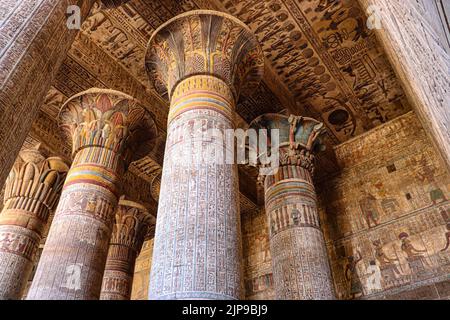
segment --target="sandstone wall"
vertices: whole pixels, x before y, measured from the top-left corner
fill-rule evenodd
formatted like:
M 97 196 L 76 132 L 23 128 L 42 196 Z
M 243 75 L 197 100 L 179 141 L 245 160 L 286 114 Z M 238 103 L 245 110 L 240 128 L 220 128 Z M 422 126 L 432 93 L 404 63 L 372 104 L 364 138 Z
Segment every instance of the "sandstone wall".
M 336 147 L 335 152 L 342 171 L 335 177 L 322 182 L 317 187 L 320 195 L 321 213 L 337 295 L 341 298 L 439 299 L 450 296 L 450 249 L 449 245 L 450 233 L 450 178 L 439 162 L 438 157 L 414 113 L 410 112 L 366 134 Z

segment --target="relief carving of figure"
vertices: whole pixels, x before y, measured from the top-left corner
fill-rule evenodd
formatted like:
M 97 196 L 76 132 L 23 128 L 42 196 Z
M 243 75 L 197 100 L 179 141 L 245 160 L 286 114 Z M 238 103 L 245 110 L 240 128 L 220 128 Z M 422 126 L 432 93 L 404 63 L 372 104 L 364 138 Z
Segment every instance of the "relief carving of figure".
M 408 263 L 410 267 L 412 274 L 416 274 L 420 272 L 425 270 L 427 266 L 430 266 L 426 259 L 426 255 L 427 251 L 426 249 L 419 249 L 415 248 L 410 239 L 408 233 L 403 232 L 398 236 L 401 241 L 401 250 L 406 254 Z
M 383 289 L 381 282 L 382 275 L 380 267 L 378 266 L 374 260 L 369 261 L 369 265 L 366 269 L 366 277 L 367 275 L 366 284 L 366 294 L 369 294 L 375 291 L 378 291 Z
M 266 262 L 269 258 L 270 260 L 270 251 L 269 240 L 267 236 L 267 234 L 261 234 L 256 237 L 255 241 L 258 245 L 258 249 L 261 257 L 260 262 Z
M 271 233 L 273 236 L 276 232 L 276 220 L 274 214 L 271 214 L 270 217 L 271 223 L 270 221 Z
M 299 210 L 295 207 L 294 208 L 291 212 L 291 216 L 295 226 L 299 225 L 300 221 L 300 215 L 301 215 Z
M 362 190 L 362 195 L 359 201 L 359 205 L 364 218 L 369 228 L 377 226 L 379 223 L 379 215 L 377 207 L 377 200 L 372 194 L 365 190 L 363 192 Z
M 376 191 L 378 195 L 381 199 L 381 204 L 380 202 L 383 211 L 387 214 L 393 213 L 397 212 L 400 207 L 398 202 L 395 198 L 389 197 L 384 185 L 383 182 L 379 181 L 374 185 L 376 189 Z
M 438 187 L 436 181 L 435 176 L 437 169 L 427 162 L 426 156 L 424 153 L 419 161 L 414 161 L 414 165 L 418 165 L 421 169 L 416 175 L 418 179 L 422 184 L 427 182 L 431 185 L 430 198 L 434 205 L 439 202 L 444 202 L 447 200 L 445 195 L 443 191 Z
M 373 244 L 375 248 L 375 257 L 378 262 L 380 266 L 380 270 L 382 274 L 385 284 L 385 286 L 389 286 L 389 284 L 393 282 L 402 275 L 402 273 L 396 264 L 400 262 L 398 257 L 392 258 L 387 255 L 384 250 L 382 244 L 380 240 L 374 240 Z
M 434 205 L 441 202 L 445 202 L 447 200 L 445 195 L 443 191 L 439 188 L 437 188 L 430 191 L 430 195 L 431 201 L 432 201 Z
M 101 4 L 96 2 L 93 6 L 91 10 L 90 16 L 87 18 L 83 26 L 83 28 L 86 32 L 91 33 L 96 31 L 107 19 L 103 12 L 102 11 Z
M 363 290 L 362 286 L 357 270 L 357 265 L 362 259 L 361 253 L 358 250 L 357 255 L 352 255 L 347 258 L 347 263 L 344 274 L 345 274 L 345 278 L 349 284 L 349 288 L 350 298 L 353 299 L 362 295 L 362 290 Z
M 445 232 L 446 243 L 445 247 L 440 251 L 442 252 L 446 251 L 449 248 L 450 244 L 450 222 L 448 222 L 446 226 L 447 230 L 446 234 Z
M 393 264 L 394 269 L 397 274 L 400 274 L 400 272 L 395 264 L 395 263 L 399 261 L 398 257 L 394 258 L 391 258 L 386 255 L 383 249 L 383 248 L 382 244 L 380 240 L 377 240 L 373 242 L 373 244 L 375 248 L 375 256 L 381 267 L 392 266 Z

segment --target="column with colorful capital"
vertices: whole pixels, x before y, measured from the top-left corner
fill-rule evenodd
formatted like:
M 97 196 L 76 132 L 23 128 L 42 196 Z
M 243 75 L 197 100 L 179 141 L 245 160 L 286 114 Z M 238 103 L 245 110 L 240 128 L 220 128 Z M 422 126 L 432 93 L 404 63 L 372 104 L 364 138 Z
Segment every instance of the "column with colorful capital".
M 264 182 L 266 214 L 268 220 L 274 284 L 277 299 L 290 300 L 323 300 L 335 298 L 328 258 L 323 233 L 320 226 L 315 189 L 313 183 L 314 162 L 315 154 L 324 148 L 321 137 L 325 131 L 323 124 L 311 118 L 273 114 L 267 114 L 259 117 L 250 124 L 252 129 L 279 130 L 279 165 L 278 169 L 263 177 Z
M 240 96 L 246 96 L 259 85 L 263 71 L 263 55 L 256 38 L 245 24 L 232 16 L 215 11 L 199 10 L 180 15 L 168 21 L 155 31 L 149 43 L 146 61 L 147 71 L 152 82 L 161 95 L 166 96 L 170 101 L 166 147 L 159 202 L 149 293 L 149 299 L 238 299 L 242 297 L 241 248 L 237 165 L 222 160 L 231 147 L 224 142 L 225 131 L 235 129 L 234 117 L 236 102 Z
M 148 210 L 144 205 L 127 199 L 123 196 L 119 202 L 117 210 L 113 232 L 111 237 L 105 271 L 103 278 L 100 300 L 130 300 L 136 259 L 142 247 L 145 237 L 154 230 L 156 219 Z
M 27 299 L 53 299 L 82 300 L 99 298 L 110 238 L 113 230 L 114 216 L 121 187 L 121 178 L 130 162 L 145 156 L 153 147 L 157 134 L 156 126 L 151 116 L 141 104 L 130 96 L 117 91 L 94 88 L 76 95 L 69 99 L 60 110 L 59 122 L 73 144 L 73 162 L 64 185 L 61 196 Z
M 0 152 L 0 186 L 5 181 L 39 110 L 63 61 L 79 30 L 78 22 L 82 23 L 88 15 L 95 2 L 94 0 L 2 0 L 0 6 Z M 129 0 L 102 0 L 103 5 L 107 8 L 115 8 Z

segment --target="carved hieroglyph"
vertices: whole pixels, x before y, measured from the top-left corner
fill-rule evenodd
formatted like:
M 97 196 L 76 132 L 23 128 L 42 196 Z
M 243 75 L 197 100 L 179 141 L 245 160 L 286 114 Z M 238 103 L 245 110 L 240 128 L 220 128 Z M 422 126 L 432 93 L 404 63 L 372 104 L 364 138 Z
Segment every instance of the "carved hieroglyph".
M 450 102 L 450 56 L 445 51 L 438 34 L 426 18 L 427 14 L 426 9 L 416 1 L 386 0 L 359 0 L 363 7 L 373 13 L 372 19 L 377 19 L 380 23 L 378 35 L 387 52 L 393 66 L 406 89 L 412 105 L 419 118 L 446 163 L 448 172 L 450 170 L 450 114 L 449 110 Z
M 274 284 L 277 299 L 307 300 L 305 299 L 334 299 L 334 291 L 324 239 L 319 220 L 316 195 L 312 179 L 312 174 L 314 170 L 314 155 L 322 148 L 320 136 L 325 132 L 323 124 L 313 119 L 294 116 L 287 116 L 275 114 L 268 114 L 255 119 L 251 126 L 255 128 L 271 130 L 279 128 L 280 138 L 280 166 L 275 174 L 265 176 L 264 181 L 266 214 L 268 220 Z
M 140 204 L 121 197 L 117 208 L 114 227 L 109 246 L 108 256 L 104 273 L 100 300 L 130 300 L 135 265 L 136 259 L 142 247 L 146 235 L 151 228 L 156 222 L 155 217 L 148 212 L 147 208 Z
M 450 267 L 450 176 L 440 162 L 437 154 L 415 114 L 411 112 L 335 148 L 337 161 L 342 169 L 339 175 L 327 179 L 316 184 L 319 195 L 319 211 L 327 244 L 337 297 L 343 299 L 448 299 L 450 295 L 449 279 Z
M 120 192 L 121 177 L 131 161 L 138 159 L 150 151 L 157 134 L 155 123 L 146 110 L 135 99 L 118 91 L 97 89 L 91 89 L 69 99 L 62 108 L 60 115 L 60 123 L 72 141 L 74 161 L 68 174 L 49 234 L 27 299 L 99 299 L 102 281 L 114 219 L 114 214 Z
M 263 71 L 263 59 L 260 47 L 253 35 L 244 24 L 232 16 L 212 11 L 193 11 L 176 17 L 156 30 L 150 41 L 146 59 L 147 69 L 150 79 L 161 94 L 168 94 L 171 102 L 168 123 L 168 132 L 161 186 L 149 295 L 149 299 L 237 299 L 242 297 L 241 252 L 240 222 L 238 200 L 238 179 L 236 165 L 217 160 L 224 156 L 226 146 L 218 136 L 206 136 L 207 129 L 224 134 L 224 130 L 234 128 L 234 113 L 236 102 L 240 94 L 245 94 L 257 87 Z
M 67 10 L 70 5 L 77 5 L 80 9 L 80 20 L 84 21 L 95 0 L 5 0 L 1 2 L 0 19 L 0 110 L 1 117 L 0 122 L 0 186 L 4 182 L 13 164 L 37 114 L 46 94 L 76 35 L 78 30 L 68 28 Z M 106 0 L 109 6 L 121 4 L 125 1 Z
M 278 88 L 286 87 L 287 95 L 292 95 L 295 102 L 305 108 L 292 109 L 296 113 L 319 119 L 328 127 L 327 135 L 336 143 L 344 141 L 398 116 L 409 110 L 403 90 L 376 39 L 375 32 L 366 26 L 367 18 L 357 1 L 349 0 L 239 0 L 215 0 L 221 7 L 247 24 L 260 42 L 269 68 L 273 70 L 275 86 L 271 88 L 279 98 L 282 91 Z M 270 105 L 271 111 L 265 112 L 279 112 Z
M 38 150 L 24 150 L 20 154 L 5 184 L 4 207 L 0 215 L 0 299 L 20 299 L 25 288 L 34 264 L 37 251 L 48 221 L 49 216 L 57 205 L 66 174 L 69 168 L 59 157 L 44 158 Z

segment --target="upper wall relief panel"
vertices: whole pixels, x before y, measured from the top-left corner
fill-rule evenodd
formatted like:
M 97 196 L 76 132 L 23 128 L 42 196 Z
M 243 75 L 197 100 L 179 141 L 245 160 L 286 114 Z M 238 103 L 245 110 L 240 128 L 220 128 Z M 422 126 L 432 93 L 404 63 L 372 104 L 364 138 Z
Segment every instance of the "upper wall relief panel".
M 328 150 L 319 159 L 320 175 L 325 176 L 337 170 L 336 162 L 332 153 L 332 145 L 338 144 L 392 119 L 410 110 L 402 90 L 383 52 L 377 44 L 373 31 L 367 29 L 365 15 L 354 1 L 320 0 L 297 1 L 287 0 L 268 1 L 256 0 L 132 0 L 118 9 L 107 10 L 96 4 L 68 54 L 47 97 L 44 112 L 53 118 L 58 113 L 62 100 L 91 87 L 111 88 L 125 92 L 141 100 L 155 117 L 161 132 L 166 130 L 168 106 L 152 87 L 145 72 L 144 60 L 147 43 L 156 27 L 178 14 L 195 9 L 212 9 L 225 11 L 232 14 L 250 26 L 262 45 L 266 59 L 266 74 L 264 80 L 252 96 L 238 104 L 237 109 L 240 127 L 244 127 L 259 115 L 271 112 L 290 112 L 313 117 L 327 124 L 327 139 Z M 164 144 L 157 155 L 162 159 Z
M 410 110 L 403 91 L 384 53 L 377 43 L 374 32 L 367 28 L 366 15 L 359 7 L 357 1 L 335 0 L 283 0 L 271 1 L 249 0 L 216 0 L 221 2 L 224 8 L 247 24 L 254 32 L 262 45 L 267 60 L 281 81 L 295 97 L 296 102 L 321 114 L 323 120 L 339 142 L 344 141 L 394 118 Z
M 96 3 L 93 8 L 90 16 L 82 26 L 81 33 L 87 36 L 96 44 L 127 69 L 137 79 L 146 86 L 150 86 L 147 76 L 143 67 L 146 45 L 154 29 L 151 25 L 150 25 L 130 6 L 126 5 L 117 10 L 103 10 L 100 4 Z
M 288 91 L 300 110 L 306 110 L 327 124 L 334 143 L 342 142 L 405 113 L 410 110 L 401 87 L 383 51 L 377 43 L 374 32 L 367 28 L 366 15 L 355 1 L 339 0 L 238 0 L 147 1 L 143 0 L 132 0 L 127 4 L 115 10 L 103 10 L 100 5 L 94 6 L 90 18 L 83 24 L 82 33 L 117 61 L 150 91 L 154 92 L 145 72 L 144 59 L 147 42 L 155 28 L 174 16 L 183 12 L 196 9 L 219 9 L 232 14 L 248 25 L 256 35 L 262 45 L 267 63 L 277 78 L 278 85 L 269 87 L 264 83 L 251 98 L 239 105 L 238 112 L 247 123 L 264 112 L 279 112 L 288 107 L 282 105 L 277 97 Z

